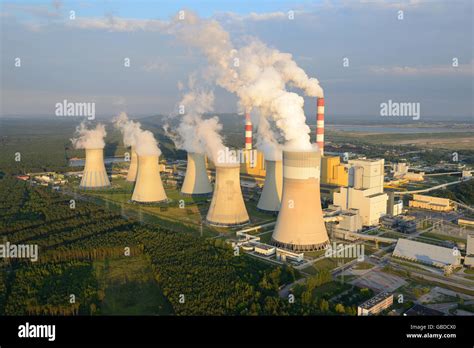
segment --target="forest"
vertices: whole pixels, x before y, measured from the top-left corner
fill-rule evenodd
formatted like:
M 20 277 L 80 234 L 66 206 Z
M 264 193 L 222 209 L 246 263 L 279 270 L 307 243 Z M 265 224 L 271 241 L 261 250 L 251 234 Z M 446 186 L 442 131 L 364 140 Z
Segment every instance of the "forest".
M 274 267 L 245 255 L 235 256 L 230 246 L 218 239 L 199 238 L 189 233 L 177 233 L 128 219 L 85 201 L 77 202 L 75 209 L 71 209 L 68 197 L 44 187 L 33 186 L 6 174 L 0 181 L 0 197 L 9 198 L 0 200 L 0 238 L 11 243 L 37 244 L 39 248 L 39 258 L 37 262 L 21 259 L 3 259 L 0 283 L 0 313 L 7 315 L 31 314 L 36 315 L 99 315 L 106 291 L 98 282 L 94 269 L 94 262 L 146 255 L 151 263 L 152 277 L 171 306 L 170 314 L 183 315 L 286 315 L 330 313 L 330 308 L 320 308 L 320 300 L 300 302 L 301 293 L 293 303 L 279 297 L 278 291 L 283 284 L 291 283 L 299 276 L 295 270 L 289 267 Z M 70 299 L 74 293 L 74 302 Z

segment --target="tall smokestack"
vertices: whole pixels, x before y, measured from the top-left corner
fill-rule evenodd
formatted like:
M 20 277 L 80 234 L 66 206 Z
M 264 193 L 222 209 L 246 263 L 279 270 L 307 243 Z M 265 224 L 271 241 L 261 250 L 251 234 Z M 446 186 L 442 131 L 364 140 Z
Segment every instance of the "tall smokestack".
M 136 181 L 132 197 L 132 201 L 147 203 L 153 203 L 166 201 L 167 197 L 163 187 L 160 175 L 158 160 L 159 155 L 138 155 L 138 168 Z
M 247 112 L 245 116 L 245 149 L 247 150 L 251 150 L 252 148 L 252 124 L 250 116 L 250 113 Z
M 319 97 L 317 100 L 317 114 L 316 135 L 316 142 L 318 146 L 321 151 L 321 155 L 323 155 L 324 151 L 324 120 L 325 106 L 324 97 Z
M 249 222 L 249 217 L 244 202 L 240 184 L 240 164 L 230 164 L 228 165 L 216 165 L 216 177 L 214 191 L 212 199 L 206 219 L 209 224 L 226 227 L 242 225 Z
M 309 251 L 318 250 L 326 248 L 329 242 L 328 236 L 323 219 L 320 197 L 320 167 L 321 155 L 319 151 L 312 150 L 303 152 L 283 151 L 283 188 L 282 203 L 275 228 L 272 237 L 272 243 L 280 247 L 296 251 Z
M 263 189 L 258 203 L 257 208 L 264 211 L 273 212 L 279 211 L 281 202 L 282 190 L 282 161 L 265 160 L 266 175 Z
M 98 188 L 110 186 L 110 182 L 105 168 L 103 157 L 103 148 L 86 148 L 86 157 L 84 170 L 82 178 L 80 185 L 80 188 L 88 189 L 89 188 Z
M 209 195 L 212 191 L 212 187 L 209 181 L 206 168 L 205 160 L 205 156 L 202 154 L 188 152 L 187 157 L 187 167 L 184 181 L 181 189 L 181 193 L 185 195 Z
M 135 151 L 135 147 L 133 145 L 131 148 L 131 155 L 129 169 L 128 171 L 126 180 L 130 182 L 135 182 L 136 180 L 137 173 L 138 167 L 138 159 L 137 155 Z

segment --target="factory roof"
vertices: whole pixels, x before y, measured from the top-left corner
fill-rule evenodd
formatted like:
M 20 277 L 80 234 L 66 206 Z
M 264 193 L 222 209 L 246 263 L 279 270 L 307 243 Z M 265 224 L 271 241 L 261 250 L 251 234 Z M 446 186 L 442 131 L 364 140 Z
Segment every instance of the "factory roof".
M 393 295 L 387 292 L 382 292 L 378 294 L 360 305 L 358 306 L 361 308 L 365 309 L 369 309 L 386 299 L 392 296 L 394 296 Z
M 393 252 L 393 256 L 410 259 L 415 259 L 420 262 L 436 266 L 457 265 L 460 263 L 460 258 L 459 253 L 455 253 L 453 249 L 428 244 L 411 240 L 400 238 Z
M 275 248 L 275 246 L 273 246 L 261 243 L 251 243 L 255 246 L 254 247 L 266 250 L 270 250 Z

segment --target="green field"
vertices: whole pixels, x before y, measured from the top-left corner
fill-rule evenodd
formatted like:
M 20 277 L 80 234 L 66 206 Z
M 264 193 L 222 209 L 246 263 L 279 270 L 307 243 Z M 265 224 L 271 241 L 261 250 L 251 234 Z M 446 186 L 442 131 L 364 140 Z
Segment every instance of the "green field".
M 95 261 L 93 264 L 95 274 L 98 280 L 99 286 L 103 291 L 105 296 L 101 305 L 101 314 L 106 315 L 168 315 L 173 313 L 172 307 L 163 294 L 155 280 L 154 280 L 150 262 L 146 256 L 140 254 L 140 256 L 109 259 L 102 261 Z

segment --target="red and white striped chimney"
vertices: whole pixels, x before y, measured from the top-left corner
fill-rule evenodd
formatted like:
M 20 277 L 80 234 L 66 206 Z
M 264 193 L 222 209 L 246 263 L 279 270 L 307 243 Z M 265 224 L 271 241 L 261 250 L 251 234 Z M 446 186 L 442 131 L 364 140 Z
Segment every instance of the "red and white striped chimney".
M 249 111 L 245 115 L 245 149 L 247 150 L 251 150 L 252 148 L 252 124 Z
M 316 142 L 321 152 L 322 155 L 324 151 L 324 104 L 324 99 L 325 98 L 321 97 L 317 99 L 317 114 L 316 135 Z

